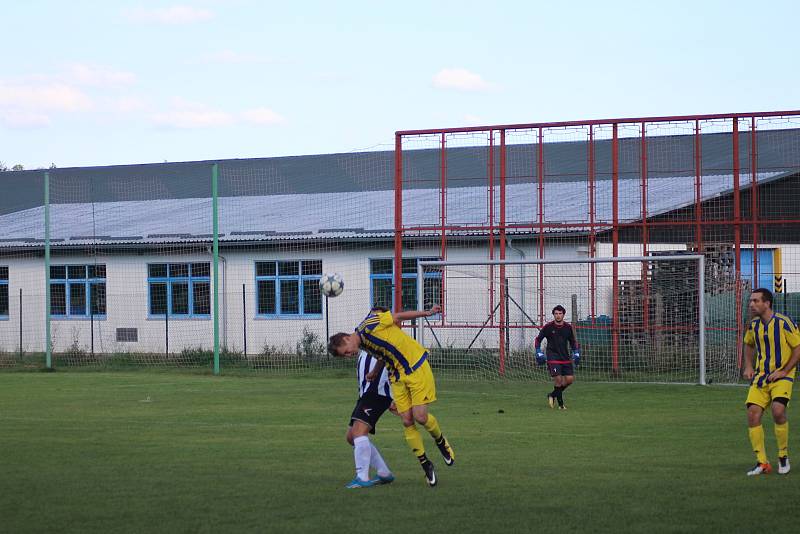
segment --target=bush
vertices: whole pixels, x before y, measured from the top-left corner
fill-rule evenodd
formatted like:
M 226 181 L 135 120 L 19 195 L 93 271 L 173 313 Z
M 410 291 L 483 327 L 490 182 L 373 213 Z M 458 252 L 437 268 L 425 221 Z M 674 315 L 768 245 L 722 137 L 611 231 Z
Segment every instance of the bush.
M 297 355 L 306 359 L 318 359 L 326 357 L 326 347 L 321 338 L 318 334 L 308 329 L 308 327 L 304 327 L 301 339 L 296 343 L 296 353 Z

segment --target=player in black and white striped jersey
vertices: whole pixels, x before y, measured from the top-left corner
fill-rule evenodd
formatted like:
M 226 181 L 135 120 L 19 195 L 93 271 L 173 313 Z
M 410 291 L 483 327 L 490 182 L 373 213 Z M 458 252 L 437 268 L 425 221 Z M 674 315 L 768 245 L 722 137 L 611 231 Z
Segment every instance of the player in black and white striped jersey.
M 376 424 L 385 411 L 392 408 L 391 388 L 385 368 L 380 375 L 372 381 L 367 379 L 367 375 L 377 366 L 384 366 L 383 362 L 370 355 L 365 351 L 361 350 L 358 355 L 357 370 L 357 376 L 359 387 L 359 398 L 352 413 L 346 439 L 349 444 L 353 445 L 356 471 L 356 476 L 346 487 L 351 489 L 369 487 L 378 484 L 387 484 L 393 481 L 394 477 L 377 448 L 369 439 L 369 433 L 374 434 Z M 370 467 L 374 468 L 377 474 L 376 478 L 370 479 L 369 475 Z

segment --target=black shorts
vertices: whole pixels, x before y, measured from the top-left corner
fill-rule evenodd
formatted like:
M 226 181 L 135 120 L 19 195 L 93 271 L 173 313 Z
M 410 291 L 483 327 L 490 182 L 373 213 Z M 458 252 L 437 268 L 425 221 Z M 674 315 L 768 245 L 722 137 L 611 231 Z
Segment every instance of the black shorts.
M 558 363 L 548 362 L 548 369 L 551 377 L 562 376 L 574 376 L 574 368 L 572 363 L 566 364 L 562 364 Z
M 354 421 L 361 421 L 369 426 L 371 435 L 375 433 L 375 427 L 378 421 L 383 414 L 391 405 L 392 399 L 388 397 L 375 394 L 366 394 L 357 401 L 354 409 L 351 415 L 349 426 L 352 426 Z

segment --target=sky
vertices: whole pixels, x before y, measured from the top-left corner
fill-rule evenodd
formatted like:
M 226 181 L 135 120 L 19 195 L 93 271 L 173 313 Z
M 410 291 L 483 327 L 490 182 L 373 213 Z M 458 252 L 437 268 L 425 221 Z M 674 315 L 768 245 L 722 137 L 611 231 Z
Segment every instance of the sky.
M 298 155 L 392 148 L 396 130 L 549 121 L 800 109 L 800 47 L 795 39 L 800 3 L 793 1 L 570 1 L 326 1 L 278 2 L 249 0 L 105 1 L 6 0 L 0 13 L 0 160 L 8 166 L 20 164 L 27 168 L 60 167 Z

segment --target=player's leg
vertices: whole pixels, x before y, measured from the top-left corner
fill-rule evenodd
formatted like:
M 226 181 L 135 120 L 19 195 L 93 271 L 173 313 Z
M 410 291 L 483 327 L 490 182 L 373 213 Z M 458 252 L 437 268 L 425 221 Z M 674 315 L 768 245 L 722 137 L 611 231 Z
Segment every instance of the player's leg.
M 423 425 L 434 440 L 448 467 L 454 464 L 455 455 L 448 441 L 443 435 L 437 418 L 429 412 L 428 404 L 436 400 L 436 391 L 435 382 L 430 365 L 426 362 L 409 377 L 409 388 L 412 398 L 412 411 L 415 421 Z
M 790 465 L 788 455 L 789 427 L 787 416 L 787 406 L 791 397 L 792 382 L 787 380 L 781 380 L 770 385 L 770 394 L 772 397 L 772 414 L 774 422 L 774 431 L 777 443 L 779 460 L 778 471 L 779 474 L 787 474 L 790 470 Z
M 564 405 L 563 398 L 563 384 L 562 365 L 560 364 L 549 363 L 548 366 L 550 370 L 550 373 L 554 381 L 554 389 L 551 394 L 552 396 L 558 404 L 559 408 L 563 409 Z
M 371 453 L 370 460 L 370 466 L 375 469 L 378 480 L 381 484 L 387 484 L 392 482 L 395 478 L 375 444 L 370 440 Z M 386 397 L 380 397 L 375 401 L 375 406 L 378 411 L 374 413 L 374 421 L 372 424 L 371 433 L 375 434 L 375 429 L 377 422 L 386 410 L 388 410 L 392 401 Z
M 372 446 L 368 436 L 370 432 L 374 432 L 374 425 L 377 420 L 375 416 L 374 407 L 369 398 L 363 396 L 356 404 L 351 416 L 350 425 L 345 439 L 353 445 L 356 476 L 346 487 L 352 489 L 372 486 L 377 483 L 378 479 L 370 480 L 369 473 L 372 457 Z
M 562 390 L 562 379 L 560 371 L 560 365 L 551 363 L 548 363 L 548 370 L 553 380 L 554 388 L 552 392 L 548 393 L 547 397 L 549 408 L 554 408 Z
M 748 395 L 746 402 L 747 409 L 748 433 L 752 448 L 757 458 L 757 465 L 747 473 L 750 476 L 771 473 L 771 467 L 767 459 L 764 442 L 765 438 L 763 427 L 761 422 L 764 409 L 768 406 L 770 400 L 766 392 L 755 386 L 751 386 Z
M 412 412 L 411 395 L 404 377 L 391 384 L 392 393 L 398 414 L 401 419 L 403 426 L 405 439 L 409 447 L 417 458 L 424 469 L 426 462 L 430 463 L 426 455 L 422 437 L 416 426 Z
M 574 380 L 574 370 L 572 364 L 561 364 L 561 385 L 559 393 L 557 400 L 559 401 L 559 408 L 563 410 L 567 408 L 564 403 L 563 396 L 564 392 Z
M 369 475 L 371 452 L 370 441 L 368 435 L 371 427 L 366 423 L 362 421 L 356 420 L 351 428 L 352 439 L 354 448 L 354 455 L 356 471 L 356 477 L 363 482 L 367 482 L 370 480 Z

